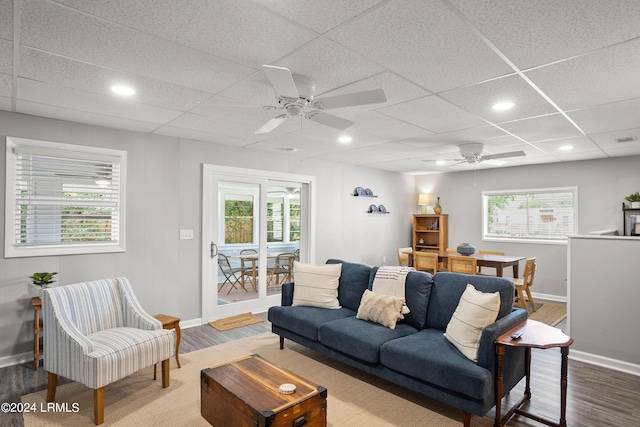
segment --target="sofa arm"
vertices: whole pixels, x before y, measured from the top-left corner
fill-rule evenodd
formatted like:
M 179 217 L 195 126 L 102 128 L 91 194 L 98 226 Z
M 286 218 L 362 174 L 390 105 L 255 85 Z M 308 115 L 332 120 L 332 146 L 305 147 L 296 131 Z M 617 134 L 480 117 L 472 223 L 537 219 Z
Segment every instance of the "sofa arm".
M 293 281 L 288 283 L 283 283 L 281 289 L 281 306 L 291 306 L 293 302 L 293 295 L 294 285 Z
M 496 366 L 495 341 L 498 337 L 519 324 L 527 320 L 528 314 L 526 310 L 519 308 L 514 308 L 511 313 L 498 320 L 487 327 L 483 329 L 478 351 L 478 365 L 487 369 L 495 375 Z

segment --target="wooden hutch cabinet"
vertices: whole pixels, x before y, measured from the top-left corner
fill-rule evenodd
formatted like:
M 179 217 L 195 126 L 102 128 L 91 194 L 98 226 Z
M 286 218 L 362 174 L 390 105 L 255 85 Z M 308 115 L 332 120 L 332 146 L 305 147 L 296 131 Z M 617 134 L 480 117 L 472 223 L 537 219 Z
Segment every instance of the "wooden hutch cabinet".
M 448 246 L 448 214 L 413 214 L 413 226 L 412 247 L 413 251 L 444 251 Z

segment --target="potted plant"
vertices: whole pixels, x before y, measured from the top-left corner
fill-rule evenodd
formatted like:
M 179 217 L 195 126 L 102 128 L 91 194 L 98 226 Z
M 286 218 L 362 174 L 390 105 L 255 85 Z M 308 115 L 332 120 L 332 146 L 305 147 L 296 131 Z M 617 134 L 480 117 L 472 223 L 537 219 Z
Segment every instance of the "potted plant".
M 28 277 L 32 280 L 32 285 L 36 288 L 37 292 L 37 296 L 42 297 L 42 290 L 48 287 L 52 283 L 55 281 L 53 279 L 57 272 L 39 272 L 41 273 L 36 272 L 31 276 Z
M 640 209 L 640 192 L 635 192 L 624 198 L 632 205 L 629 207 L 636 209 Z

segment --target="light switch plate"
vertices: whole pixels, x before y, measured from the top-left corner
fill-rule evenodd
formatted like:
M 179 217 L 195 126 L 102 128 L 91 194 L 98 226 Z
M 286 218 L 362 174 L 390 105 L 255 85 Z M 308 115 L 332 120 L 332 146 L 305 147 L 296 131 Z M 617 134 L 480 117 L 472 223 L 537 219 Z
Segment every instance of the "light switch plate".
M 181 229 L 180 232 L 179 236 L 180 240 L 191 240 L 194 238 L 194 234 L 192 229 Z

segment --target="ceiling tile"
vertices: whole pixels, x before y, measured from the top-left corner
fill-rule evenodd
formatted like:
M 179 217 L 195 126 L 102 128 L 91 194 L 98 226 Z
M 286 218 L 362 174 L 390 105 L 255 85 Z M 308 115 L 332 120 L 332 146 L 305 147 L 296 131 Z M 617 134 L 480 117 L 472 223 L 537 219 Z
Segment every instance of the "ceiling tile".
M 512 75 L 501 78 L 464 87 L 441 93 L 442 98 L 470 113 L 483 118 L 490 122 L 497 123 L 558 112 L 555 108 L 548 102 L 523 79 L 518 75 Z M 507 101 L 514 103 L 514 107 L 508 110 L 497 111 L 492 109 L 493 104 Z
M 435 0 L 393 0 L 356 18 L 348 25 L 328 33 L 328 37 L 406 77 L 430 91 L 437 92 L 507 74 L 513 71 L 474 34 L 472 30 L 440 2 Z
M 10 41 L 0 40 L 0 73 L 3 73 L 11 75 L 13 72 L 13 45 Z
M 0 39 L 12 41 L 13 39 L 13 0 L 0 0 Z
M 247 145 L 247 141 L 245 139 L 235 138 L 227 135 L 223 135 L 210 132 L 202 132 L 194 130 L 181 128 L 170 126 L 163 126 L 154 130 L 153 133 L 156 134 L 200 141 L 205 141 L 236 146 L 243 146 Z
M 295 22 L 297 22 L 321 34 L 339 25 L 360 14 L 369 8 L 381 2 L 381 0 L 326 0 L 319 2 L 316 0 L 282 0 L 275 2 L 272 0 L 253 0 L 256 2 Z
M 589 137 L 600 147 L 605 150 L 622 148 L 640 146 L 640 128 L 635 128 L 633 129 L 626 129 L 617 131 L 594 134 L 590 134 Z M 618 138 L 631 138 L 635 137 L 638 140 L 629 140 L 622 142 L 618 142 Z
M 0 96 L 10 98 L 12 97 L 12 76 L 7 74 L 0 74 Z
M 61 0 L 59 2 L 119 24 L 128 28 L 135 28 L 142 32 L 170 41 L 187 48 L 204 52 L 237 64 L 256 69 L 262 64 L 269 63 L 315 38 L 316 34 L 296 24 L 273 13 L 266 12 L 264 8 L 249 0 L 217 1 L 161 0 L 103 0 L 96 2 L 89 2 L 82 0 Z
M 640 2 L 633 0 L 599 0 L 595 1 L 571 0 L 554 1 L 544 0 L 510 1 L 480 0 L 448 0 L 468 18 L 470 22 L 521 69 L 544 64 L 592 51 L 640 36 Z
M 418 147 L 426 143 L 433 145 L 439 145 L 449 143 L 455 145 L 459 143 L 475 141 L 476 142 L 482 142 L 486 139 L 491 138 L 495 138 L 507 135 L 504 131 L 494 126 L 488 125 L 475 128 L 461 130 L 424 136 L 420 138 L 414 139 L 402 140 L 401 142 Z
M 640 38 L 633 41 L 620 44 L 588 54 L 526 72 L 527 76 L 548 96 L 562 109 L 567 110 L 590 107 L 596 105 L 640 97 L 640 80 L 637 73 L 640 68 Z
M 61 120 L 72 121 L 94 125 L 147 133 L 155 129 L 158 125 L 155 123 L 144 122 L 121 117 L 115 117 L 98 113 L 86 111 L 79 111 L 57 106 L 41 104 L 28 101 L 18 100 L 16 110 L 19 113 L 27 114 Z
M 549 141 L 542 141 L 535 144 L 535 146 L 547 153 L 563 160 L 577 160 L 581 154 L 579 153 L 594 153 L 602 157 L 603 153 L 601 149 L 588 137 L 583 136 L 581 137 L 568 138 Z M 565 152 L 559 148 L 565 146 L 571 146 L 574 148 Z
M 118 69 L 131 73 L 139 74 L 196 89 L 217 92 L 251 74 L 254 70 L 187 48 L 177 43 L 166 41 L 133 29 L 107 22 L 50 2 L 34 1 L 23 2 L 21 40 L 23 44 L 60 55 L 105 67 Z
M 640 98 L 636 98 L 631 100 L 598 106 L 590 108 L 572 111 L 567 114 L 588 134 L 608 132 L 623 129 L 627 129 L 640 127 Z
M 20 77 L 28 79 L 108 96 L 113 96 L 109 88 L 115 84 L 126 84 L 135 89 L 136 93 L 132 99 L 136 102 L 182 111 L 187 111 L 212 96 L 210 93 L 196 90 L 181 86 L 133 74 L 119 72 L 109 68 L 104 68 L 31 49 L 23 48 L 21 53 L 20 70 Z
M 522 120 L 505 123 L 500 124 L 500 127 L 513 134 L 531 143 L 539 141 L 548 140 L 578 136 L 582 135 L 565 117 L 560 114 L 549 115 Z
M 141 104 L 118 98 L 76 90 L 20 78 L 18 82 L 18 96 L 19 100 L 54 106 L 66 109 L 93 113 L 103 115 L 159 124 L 175 118 L 181 113 L 173 110 Z
M 382 113 L 412 124 L 429 130 L 436 133 L 446 132 L 469 128 L 482 126 L 485 122 L 476 116 L 470 114 L 442 99 L 437 96 L 429 96 L 421 98 L 377 110 Z

